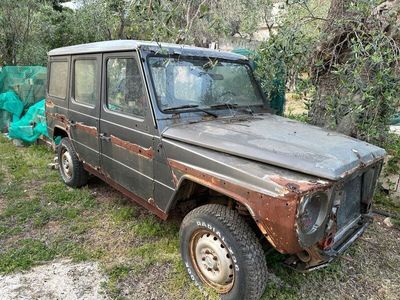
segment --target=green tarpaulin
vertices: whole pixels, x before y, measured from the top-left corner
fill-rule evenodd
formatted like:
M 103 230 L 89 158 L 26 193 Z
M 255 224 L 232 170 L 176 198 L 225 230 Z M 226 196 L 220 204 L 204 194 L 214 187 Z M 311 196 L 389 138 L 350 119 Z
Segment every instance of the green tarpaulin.
M 15 139 L 19 139 L 25 142 L 35 142 L 41 135 L 48 136 L 47 130 L 47 126 L 45 114 L 45 100 L 43 99 L 30 107 L 23 117 L 19 121 L 13 122 L 10 125 L 8 135 L 11 138 Z
M 47 68 L 39 66 L 8 66 L 0 68 L 0 132 L 6 130 L 9 126 L 11 121 L 17 121 L 20 117 L 32 104 L 36 103 L 45 97 L 47 76 Z
M 18 121 L 18 120 L 22 113 L 24 108 L 23 102 L 22 102 L 14 91 L 9 91 L 4 93 L 0 93 L 0 110 L 3 110 L 9 113 L 13 116 L 13 121 Z

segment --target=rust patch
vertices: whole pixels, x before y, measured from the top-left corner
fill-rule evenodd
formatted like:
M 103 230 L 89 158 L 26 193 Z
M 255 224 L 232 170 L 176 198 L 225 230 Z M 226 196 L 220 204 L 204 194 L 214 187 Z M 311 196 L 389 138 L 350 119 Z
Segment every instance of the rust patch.
M 179 182 L 179 181 L 175 173 L 172 171 L 172 181 L 175 187 L 177 187 Z
M 296 232 L 296 215 L 301 195 L 290 191 L 283 196 L 274 197 L 252 190 L 248 187 L 235 184 L 204 172 L 196 168 L 177 161 L 169 159 L 169 164 L 176 172 L 179 179 L 183 177 L 203 185 L 232 198 L 246 206 L 261 230 L 275 248 L 282 253 L 296 253 L 302 250 Z
M 47 99 L 45 102 L 45 107 L 48 108 L 54 108 L 55 106 L 54 102 L 51 100 Z
M 154 151 L 152 147 L 146 148 L 136 144 L 123 140 L 113 135 L 111 135 L 111 141 L 112 143 L 139 155 L 148 159 L 153 159 L 154 155 Z
M 92 136 L 97 137 L 97 135 L 98 131 L 96 127 L 90 126 L 85 125 L 79 122 L 76 123 L 72 125 L 72 124 L 70 125 Z
M 305 181 L 301 180 L 297 181 L 290 180 L 286 178 L 279 176 L 273 175 L 275 176 L 269 176 L 269 179 L 274 182 L 280 185 L 285 187 L 288 191 L 299 194 L 309 193 L 308 192 L 320 189 L 324 189 L 332 185 L 333 184 L 329 181 Z
M 68 123 L 67 118 L 65 115 L 57 113 L 53 113 L 46 111 L 45 112 L 46 117 L 50 117 L 65 124 L 67 124 Z

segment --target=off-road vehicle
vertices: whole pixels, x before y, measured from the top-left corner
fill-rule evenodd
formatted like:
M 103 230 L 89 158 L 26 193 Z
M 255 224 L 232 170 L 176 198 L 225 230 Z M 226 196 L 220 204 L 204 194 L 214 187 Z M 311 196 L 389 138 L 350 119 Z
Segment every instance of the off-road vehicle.
M 385 152 L 376 146 L 333 132 L 274 115 L 253 74 L 251 65 L 246 57 L 231 53 L 178 45 L 127 40 L 94 43 L 60 48 L 49 52 L 48 68 L 49 72 L 46 110 L 49 132 L 55 141 L 61 140 L 58 146 L 59 169 L 63 182 L 72 187 L 80 187 L 86 184 L 89 173 L 97 176 L 131 199 L 165 220 L 177 208 L 187 211 L 180 228 L 180 246 L 183 262 L 192 280 L 201 288 L 206 286 L 220 293 L 223 299 L 258 299 L 262 294 L 268 279 L 265 255 L 262 244 L 271 246 L 281 253 L 288 254 L 287 264 L 299 270 L 309 270 L 322 267 L 330 262 L 352 244 L 365 230 L 371 219 L 371 202 Z

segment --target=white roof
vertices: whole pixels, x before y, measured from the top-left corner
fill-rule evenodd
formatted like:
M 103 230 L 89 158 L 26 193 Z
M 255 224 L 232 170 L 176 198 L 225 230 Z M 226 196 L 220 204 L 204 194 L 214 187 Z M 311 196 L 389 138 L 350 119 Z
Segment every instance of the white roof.
M 69 46 L 55 49 L 48 52 L 48 56 L 68 55 L 75 54 L 96 53 L 120 51 L 129 51 L 141 48 L 149 47 L 150 50 L 159 51 L 164 48 L 170 51 L 184 55 L 205 56 L 223 58 L 236 60 L 241 59 L 248 59 L 244 56 L 228 52 L 204 48 L 185 45 L 153 42 L 133 40 L 112 40 L 110 41 L 106 41 Z

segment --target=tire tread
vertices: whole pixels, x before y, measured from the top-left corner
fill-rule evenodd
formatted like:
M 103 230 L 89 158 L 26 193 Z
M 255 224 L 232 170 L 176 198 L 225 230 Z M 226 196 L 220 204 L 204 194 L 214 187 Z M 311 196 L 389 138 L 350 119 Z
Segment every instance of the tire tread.
M 264 252 L 255 234 L 250 227 L 240 215 L 235 211 L 225 206 L 217 204 L 208 204 L 199 207 L 191 211 L 183 220 L 182 227 L 185 226 L 185 223 L 197 218 L 202 215 L 209 215 L 213 216 L 229 230 L 235 238 L 239 246 L 239 249 L 246 258 L 248 272 L 247 276 L 250 276 L 246 293 L 246 299 L 253 300 L 260 299 L 267 283 L 267 269 Z

